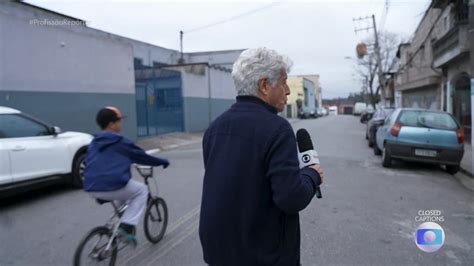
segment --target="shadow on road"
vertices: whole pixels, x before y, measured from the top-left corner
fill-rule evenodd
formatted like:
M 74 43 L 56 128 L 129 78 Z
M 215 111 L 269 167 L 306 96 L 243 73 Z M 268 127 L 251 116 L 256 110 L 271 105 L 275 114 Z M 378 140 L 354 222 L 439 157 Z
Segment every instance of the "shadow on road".
M 55 184 L 50 186 L 49 186 L 24 192 L 19 192 L 10 196 L 5 197 L 0 199 L 0 211 L 18 207 L 21 205 L 25 205 L 33 202 L 43 200 L 61 195 L 75 191 L 78 189 L 73 188 L 67 184 Z

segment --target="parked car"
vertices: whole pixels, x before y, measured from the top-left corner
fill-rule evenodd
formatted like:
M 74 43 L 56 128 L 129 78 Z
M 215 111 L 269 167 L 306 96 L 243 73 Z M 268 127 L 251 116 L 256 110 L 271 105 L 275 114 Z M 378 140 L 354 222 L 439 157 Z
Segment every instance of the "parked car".
M 367 107 L 367 104 L 363 102 L 356 102 L 354 105 L 353 111 L 353 115 L 357 116 L 362 114 L 362 113 L 366 111 Z
M 378 128 L 382 125 L 383 125 L 385 119 L 392 114 L 395 109 L 393 108 L 379 108 L 373 115 L 371 119 L 367 122 L 366 132 L 366 136 L 365 136 L 368 141 L 369 148 L 370 147 L 372 147 L 375 140 L 375 135 L 377 131 Z
M 14 109 L 0 106 L 0 197 L 8 196 L 17 191 L 29 190 L 53 182 L 66 181 L 76 187 L 82 187 L 82 176 L 87 148 L 92 139 L 92 135 L 75 132 L 61 132 L 60 128 L 51 126 L 33 117 Z
M 317 112 L 316 108 L 304 107 L 303 107 L 299 110 L 298 115 L 298 117 L 302 119 L 309 118 L 317 118 Z
M 385 167 L 390 167 L 392 163 L 392 159 L 400 159 L 408 161 L 414 161 L 446 165 L 446 171 L 452 175 L 459 171 L 460 163 L 464 153 L 464 133 L 462 128 L 456 120 L 451 114 L 440 111 L 434 111 L 423 109 L 414 109 L 402 108 L 396 110 L 389 116 L 385 120 L 383 125 L 379 127 L 376 133 L 376 141 L 373 146 L 375 155 L 382 155 L 382 165 Z
M 317 111 L 317 116 L 320 117 L 326 116 L 325 115 L 325 109 L 320 107 L 321 108 L 317 108 L 316 113 Z
M 322 108 L 323 114 L 324 116 L 328 116 L 329 114 L 329 113 L 328 109 L 324 108 Z
M 366 123 L 373 117 L 375 111 L 371 105 L 369 105 L 366 110 L 367 111 L 362 112 L 362 114 L 360 116 L 360 122 L 365 124 Z
M 338 107 L 336 106 L 330 106 L 329 109 L 328 113 L 330 114 L 328 115 L 338 115 Z

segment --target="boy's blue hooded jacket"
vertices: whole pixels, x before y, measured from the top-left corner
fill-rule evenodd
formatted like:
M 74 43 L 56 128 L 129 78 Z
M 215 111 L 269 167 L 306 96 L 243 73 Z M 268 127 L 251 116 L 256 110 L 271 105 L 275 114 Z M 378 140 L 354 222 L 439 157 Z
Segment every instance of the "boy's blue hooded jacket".
M 124 187 L 131 178 L 130 167 L 132 163 L 155 166 L 168 165 L 169 161 L 148 155 L 145 151 L 137 146 L 130 140 L 115 132 L 104 131 L 95 135 L 94 139 L 89 146 L 86 159 L 86 166 L 84 174 L 84 191 L 110 191 L 117 190 Z

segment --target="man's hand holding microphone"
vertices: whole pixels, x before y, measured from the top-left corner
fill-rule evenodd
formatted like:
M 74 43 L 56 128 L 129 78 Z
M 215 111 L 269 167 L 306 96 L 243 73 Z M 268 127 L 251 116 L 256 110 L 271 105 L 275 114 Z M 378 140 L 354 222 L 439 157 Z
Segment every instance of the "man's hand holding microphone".
M 314 149 L 310 136 L 306 129 L 299 129 L 297 132 L 296 137 L 298 145 L 300 165 L 301 168 L 308 167 L 313 169 L 317 171 L 321 178 L 321 183 L 317 184 L 316 191 L 316 198 L 322 198 L 321 189 L 320 191 L 319 185 L 323 183 L 324 173 L 320 165 L 318 153 Z

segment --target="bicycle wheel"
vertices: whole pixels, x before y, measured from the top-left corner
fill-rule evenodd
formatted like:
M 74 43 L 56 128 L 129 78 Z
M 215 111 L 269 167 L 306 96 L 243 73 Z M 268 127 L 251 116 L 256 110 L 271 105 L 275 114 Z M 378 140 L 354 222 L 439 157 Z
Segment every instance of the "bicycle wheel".
M 148 205 L 145 213 L 144 220 L 144 229 L 146 238 L 152 243 L 158 243 L 163 237 L 166 230 L 168 219 L 168 214 L 166 202 L 162 198 L 158 198 L 151 201 Z
M 89 265 L 108 265 L 112 266 L 115 265 L 117 254 L 117 248 L 116 244 L 114 240 L 109 250 L 105 250 L 110 239 L 112 233 L 107 227 L 101 226 L 93 229 L 82 239 L 74 254 L 74 266 Z

